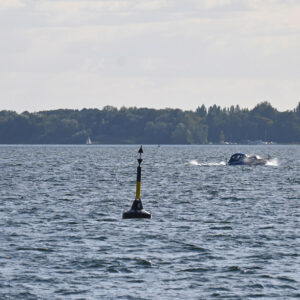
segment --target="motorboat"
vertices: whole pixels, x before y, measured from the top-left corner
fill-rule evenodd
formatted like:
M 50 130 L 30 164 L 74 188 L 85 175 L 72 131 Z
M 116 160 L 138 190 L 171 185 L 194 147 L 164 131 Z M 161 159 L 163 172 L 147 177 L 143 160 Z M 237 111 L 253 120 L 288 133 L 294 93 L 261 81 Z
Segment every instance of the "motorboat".
M 264 165 L 266 164 L 268 160 L 260 157 L 261 156 L 255 155 L 250 155 L 242 153 L 236 153 L 232 155 L 227 164 L 230 165 Z

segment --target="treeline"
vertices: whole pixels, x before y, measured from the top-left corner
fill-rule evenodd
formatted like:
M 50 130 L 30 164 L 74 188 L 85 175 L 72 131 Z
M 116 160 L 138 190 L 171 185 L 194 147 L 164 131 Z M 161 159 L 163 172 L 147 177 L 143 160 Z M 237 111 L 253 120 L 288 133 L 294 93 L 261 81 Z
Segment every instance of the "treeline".
M 300 143 L 300 104 L 292 111 L 279 112 L 267 102 L 259 103 L 253 110 L 242 109 L 238 106 L 233 106 L 226 108 L 214 105 L 208 108 L 203 105 L 194 111 L 183 111 L 179 109 L 163 109 L 159 110 L 146 108 L 124 108 L 118 109 L 111 106 L 106 106 L 102 110 L 94 109 L 71 110 L 64 109 L 31 113 L 25 112 L 19 114 L 12 111 L 0 111 L 0 144 L 84 144 L 89 136 L 93 143 L 102 144 L 199 144 L 227 142 L 234 143 L 241 143 L 247 140 L 255 140 L 272 141 L 278 143 Z

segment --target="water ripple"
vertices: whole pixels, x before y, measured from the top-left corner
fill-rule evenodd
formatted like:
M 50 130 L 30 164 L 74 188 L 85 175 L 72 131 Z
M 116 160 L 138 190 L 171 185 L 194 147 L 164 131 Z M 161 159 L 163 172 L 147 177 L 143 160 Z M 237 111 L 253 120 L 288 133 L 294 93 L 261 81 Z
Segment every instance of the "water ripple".
M 1 181 L 0 186 L 0 299 L 185 299 L 299 299 L 300 199 L 299 173 L 300 161 L 299 146 L 235 146 L 144 146 L 142 193 L 144 207 L 153 213 L 152 220 L 121 220 L 122 211 L 129 209 L 135 195 L 136 159 L 137 146 L 0 146 Z M 226 166 L 225 161 L 233 153 L 239 151 L 274 157 L 276 162 L 264 167 L 243 166 L 236 168 Z

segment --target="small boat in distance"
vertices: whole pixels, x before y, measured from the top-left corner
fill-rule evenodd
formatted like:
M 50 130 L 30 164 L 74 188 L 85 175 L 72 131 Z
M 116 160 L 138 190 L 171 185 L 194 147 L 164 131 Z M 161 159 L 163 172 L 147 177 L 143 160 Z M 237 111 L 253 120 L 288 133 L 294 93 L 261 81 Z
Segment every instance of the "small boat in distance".
M 261 158 L 260 156 L 256 155 L 250 155 L 242 153 L 236 153 L 232 155 L 227 164 L 230 165 L 265 165 L 268 161 L 268 159 Z
M 87 146 L 88 145 L 91 145 L 92 143 L 91 139 L 90 138 L 89 136 L 86 141 Z

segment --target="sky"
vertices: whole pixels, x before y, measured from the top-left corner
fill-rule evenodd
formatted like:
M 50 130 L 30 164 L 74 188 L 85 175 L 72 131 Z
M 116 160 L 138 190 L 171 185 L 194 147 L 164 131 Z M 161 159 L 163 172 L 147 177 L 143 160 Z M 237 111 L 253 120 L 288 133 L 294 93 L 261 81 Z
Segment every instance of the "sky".
M 300 0 L 77 0 L 0 0 L 0 110 L 35 111 L 65 108 L 77 109 L 88 108 L 102 108 L 107 105 L 123 107 L 179 108 L 185 110 L 194 110 L 203 104 L 208 107 L 214 104 L 226 107 L 233 105 L 251 109 L 260 102 L 267 101 L 280 111 L 295 109 L 300 99 Z

